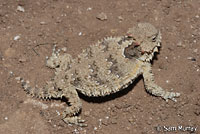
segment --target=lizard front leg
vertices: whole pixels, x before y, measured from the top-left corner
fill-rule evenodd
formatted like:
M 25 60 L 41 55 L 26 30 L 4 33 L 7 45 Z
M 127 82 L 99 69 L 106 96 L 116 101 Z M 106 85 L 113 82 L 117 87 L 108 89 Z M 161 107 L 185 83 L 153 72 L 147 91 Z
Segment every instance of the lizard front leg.
M 83 120 L 79 117 L 76 115 L 81 111 L 82 105 L 82 104 L 79 97 L 77 92 L 75 88 L 70 86 L 71 87 L 67 87 L 63 90 L 63 94 L 60 96 L 63 97 L 67 98 L 69 103 L 69 107 L 66 108 L 63 113 L 63 121 L 70 124 L 74 124 L 80 126 L 87 126 L 87 124 L 83 123 L 86 121 L 84 120 Z
M 167 102 L 169 98 L 170 99 L 174 101 L 176 101 L 175 97 L 179 97 L 180 95 L 180 93 L 174 92 L 170 92 L 165 90 L 159 86 L 155 84 L 154 79 L 154 77 L 152 71 L 151 64 L 149 63 L 145 63 L 143 67 L 143 71 L 142 69 L 143 73 L 144 83 L 147 93 L 148 92 L 155 96 L 159 96 L 166 100 Z

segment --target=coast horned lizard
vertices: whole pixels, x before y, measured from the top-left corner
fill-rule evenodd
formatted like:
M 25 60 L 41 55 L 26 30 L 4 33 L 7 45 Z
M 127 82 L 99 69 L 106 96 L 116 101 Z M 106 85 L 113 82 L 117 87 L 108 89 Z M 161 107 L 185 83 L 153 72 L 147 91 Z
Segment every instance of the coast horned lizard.
M 85 49 L 74 59 L 68 53 L 61 54 L 60 51 L 56 51 L 55 46 L 52 54 L 51 58 L 47 58 L 47 66 L 51 68 L 55 69 L 55 76 L 52 80 L 47 82 L 46 86 L 42 88 L 35 87 L 31 87 L 28 82 L 19 77 L 23 87 L 27 93 L 44 99 L 51 98 L 60 98 L 64 97 L 68 99 L 70 105 L 63 111 L 63 119 L 66 123 L 77 124 L 75 125 L 85 126 L 84 121 L 76 114 L 80 112 L 82 105 L 80 99 L 77 92 L 79 92 L 87 96 L 92 97 L 105 96 L 119 91 L 125 88 L 131 84 L 138 76 L 143 75 L 144 83 L 146 91 L 155 96 L 158 96 L 166 100 L 170 99 L 176 102 L 175 97 L 180 96 L 180 93 L 170 92 L 166 91 L 157 85 L 155 84 L 151 65 L 151 61 L 153 57 L 155 52 L 158 52 L 158 49 L 161 45 L 161 32 L 152 25 L 148 23 L 140 23 L 132 28 L 128 29 L 127 35 L 118 37 L 108 37 Z

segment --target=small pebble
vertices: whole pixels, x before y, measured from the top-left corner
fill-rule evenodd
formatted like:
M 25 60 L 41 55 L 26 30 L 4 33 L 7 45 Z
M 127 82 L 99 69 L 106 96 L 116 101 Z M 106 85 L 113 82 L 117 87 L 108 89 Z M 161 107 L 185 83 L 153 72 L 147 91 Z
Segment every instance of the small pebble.
M 168 117 L 168 115 L 166 114 L 161 114 L 160 117 L 161 121 L 163 121 L 167 119 Z
M 107 16 L 104 12 L 102 12 L 96 16 L 96 18 L 102 21 L 104 21 L 108 19 Z
M 21 77 L 16 77 L 14 78 L 18 81 L 20 81 Z
M 77 35 L 81 36 L 82 34 L 82 32 L 78 32 L 80 33 Z
M 42 25 L 45 25 L 47 23 L 43 21 L 39 23 Z
M 149 119 L 147 122 L 148 125 L 151 125 L 151 121 Z
M 19 59 L 20 64 L 21 63 L 26 62 L 26 58 L 24 57 L 23 57 Z
M 90 115 L 90 111 L 85 111 L 84 114 L 85 116 L 89 116 Z
M 24 12 L 25 12 L 25 11 L 24 7 L 20 6 L 18 6 L 17 9 L 17 11 Z
M 198 52 L 198 49 L 194 49 L 193 52 L 196 53 Z
M 109 119 L 109 116 L 104 117 L 107 119 Z
M 15 57 L 16 53 L 15 49 L 11 47 L 5 50 L 5 57 L 10 58 L 11 57 Z
M 130 127 L 126 127 L 126 130 L 129 131 L 130 131 Z
M 166 80 L 166 83 L 169 83 L 169 80 Z
M 177 45 L 178 47 L 182 47 L 182 42 L 178 42 Z
M 182 42 L 178 42 L 177 45 L 177 47 L 180 47 L 184 48 L 187 47 L 183 44 L 182 43 Z
M 6 120 L 8 120 L 8 117 L 3 118 Z
M 19 35 L 15 36 L 14 39 L 15 41 L 21 38 L 20 37 Z
M 60 112 L 56 110 L 57 115 L 59 116 L 60 114 Z
M 8 72 L 11 74 L 9 75 L 13 75 L 13 72 L 12 71 Z
M 196 61 L 197 60 L 193 57 L 188 57 L 187 59 L 192 61 Z
M 113 124 L 117 124 L 117 119 L 113 118 L 115 119 L 111 119 L 111 123 Z
M 109 31 L 113 34 L 117 33 L 118 29 L 112 29 Z
M 123 17 L 122 16 L 118 16 L 118 18 L 121 22 L 123 19 Z
M 88 6 L 87 11 L 91 11 L 92 9 L 93 8 L 89 7 Z
M 64 46 L 61 50 L 64 52 L 68 51 L 67 50 L 66 46 L 65 48 Z
M 134 123 L 134 119 L 133 118 L 129 118 L 128 120 L 130 123 Z

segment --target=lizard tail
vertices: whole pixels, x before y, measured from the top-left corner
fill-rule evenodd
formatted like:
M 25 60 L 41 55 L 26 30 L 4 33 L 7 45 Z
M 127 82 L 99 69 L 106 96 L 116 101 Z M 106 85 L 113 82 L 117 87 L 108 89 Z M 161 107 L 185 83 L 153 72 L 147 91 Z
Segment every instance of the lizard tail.
M 43 99 L 51 99 L 49 98 L 54 97 L 53 93 L 54 89 L 50 88 L 47 87 L 49 86 L 46 86 L 42 88 L 36 87 L 38 86 L 32 87 L 30 86 L 29 81 L 25 81 L 24 79 L 20 77 L 16 77 L 16 79 L 18 82 L 19 84 L 20 82 L 23 88 L 26 92 L 28 94 L 32 96 L 33 97 L 35 97 Z

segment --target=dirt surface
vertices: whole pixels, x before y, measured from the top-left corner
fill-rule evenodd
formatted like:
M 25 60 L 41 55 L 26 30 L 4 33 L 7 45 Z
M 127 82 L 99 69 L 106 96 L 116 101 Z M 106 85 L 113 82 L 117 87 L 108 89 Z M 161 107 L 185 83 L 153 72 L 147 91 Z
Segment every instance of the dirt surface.
M 149 1 L 143 0 L 64 0 L 38 0 L 34 1 L 8 0 L 0 0 L 0 93 L 0 133 L 9 134 L 59 134 L 63 133 L 68 134 L 72 133 L 79 134 L 138 134 L 164 133 L 169 134 L 177 133 L 179 134 L 200 133 L 200 59 L 200 0 L 153 0 Z M 37 85 L 41 86 L 52 77 L 54 71 L 45 67 L 45 57 L 51 55 L 53 45 L 56 44 L 58 48 L 67 47 L 67 52 L 73 55 L 74 57 L 89 45 L 106 36 L 116 36 L 125 34 L 126 30 L 139 22 L 149 22 L 161 30 L 162 36 L 162 49 L 153 62 L 153 71 L 155 75 L 156 83 L 167 90 L 173 90 L 182 94 L 176 103 L 171 101 L 166 102 L 160 98 L 152 96 L 145 92 L 143 82 L 141 78 L 133 85 L 121 92 L 104 98 L 91 99 L 80 94 L 83 105 L 81 116 L 86 120 L 88 127 L 81 127 L 68 125 L 63 122 L 60 115 L 66 105 L 64 101 L 56 100 L 41 100 L 27 95 L 16 81 L 14 77 L 21 76 L 30 81 L 32 85 Z M 192 130 L 192 127 L 197 127 L 197 130 Z M 182 125 L 185 129 L 181 129 Z

